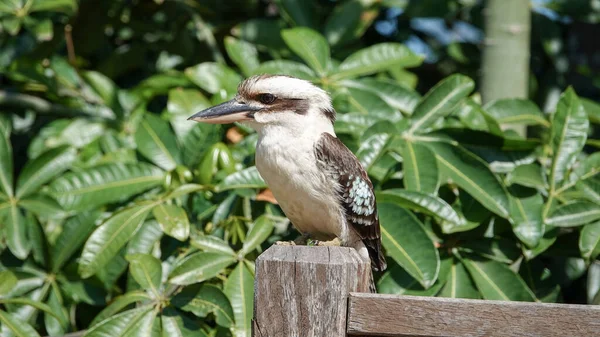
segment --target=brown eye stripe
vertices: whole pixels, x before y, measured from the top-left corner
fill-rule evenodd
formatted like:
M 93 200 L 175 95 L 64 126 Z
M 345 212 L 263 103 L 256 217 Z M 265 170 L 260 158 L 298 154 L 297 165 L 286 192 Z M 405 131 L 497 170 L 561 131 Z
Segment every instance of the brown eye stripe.
M 278 98 L 275 102 L 264 109 L 263 111 L 269 112 L 286 111 L 292 111 L 298 114 L 303 115 L 307 113 L 309 106 L 309 102 L 304 99 L 282 99 Z

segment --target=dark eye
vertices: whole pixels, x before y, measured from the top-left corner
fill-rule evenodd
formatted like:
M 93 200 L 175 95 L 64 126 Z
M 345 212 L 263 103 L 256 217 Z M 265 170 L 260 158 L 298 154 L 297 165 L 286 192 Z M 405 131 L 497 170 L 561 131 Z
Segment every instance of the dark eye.
M 265 94 L 260 94 L 259 97 L 258 96 L 260 102 L 264 104 L 269 104 L 273 103 L 276 99 L 276 96 L 272 95 L 274 94 L 267 93 L 263 93 Z

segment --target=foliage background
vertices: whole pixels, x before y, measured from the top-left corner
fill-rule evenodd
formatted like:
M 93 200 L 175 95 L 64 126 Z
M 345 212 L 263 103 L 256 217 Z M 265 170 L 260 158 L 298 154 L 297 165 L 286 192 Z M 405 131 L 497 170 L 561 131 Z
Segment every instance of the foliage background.
M 594 39 L 600 12 L 595 1 L 577 0 L 532 1 L 530 100 L 508 99 L 481 105 L 477 82 L 480 66 L 484 2 L 473 0 L 220 1 L 206 0 L 0 0 L 0 218 L 3 238 L 0 244 L 0 335 L 62 335 L 70 331 L 89 330 L 87 335 L 136 336 L 249 336 L 255 257 L 275 241 L 296 237 L 253 166 L 255 134 L 241 125 L 218 127 L 186 122 L 188 115 L 232 97 L 241 78 L 258 73 L 284 73 L 311 80 L 331 92 L 339 115 L 335 130 L 366 166 L 377 190 L 384 244 L 390 266 L 378 279 L 379 292 L 432 296 L 600 304 L 600 192 L 598 124 L 600 120 L 599 59 Z M 499 126 L 513 123 L 529 126 L 528 140 Z

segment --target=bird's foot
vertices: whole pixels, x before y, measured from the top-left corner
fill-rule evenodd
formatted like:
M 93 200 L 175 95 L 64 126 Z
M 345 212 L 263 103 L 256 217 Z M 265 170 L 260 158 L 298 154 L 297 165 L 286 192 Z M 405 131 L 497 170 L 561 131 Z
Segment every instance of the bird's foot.
M 319 246 L 341 246 L 341 240 L 338 238 L 334 238 L 333 240 L 327 241 L 322 241 L 314 240 L 314 245 Z
M 293 241 L 295 245 L 310 245 L 310 241 L 311 241 L 309 234 L 305 233 L 304 233 Z
M 275 244 L 281 246 L 294 246 L 297 244 L 293 241 L 276 241 Z

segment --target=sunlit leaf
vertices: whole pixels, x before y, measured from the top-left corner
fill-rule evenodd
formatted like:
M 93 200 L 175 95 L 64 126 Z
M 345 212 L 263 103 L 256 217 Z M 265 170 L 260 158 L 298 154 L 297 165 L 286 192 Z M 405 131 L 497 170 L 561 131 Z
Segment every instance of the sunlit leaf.
M 378 203 L 379 214 L 381 225 L 381 230 L 382 242 L 388 254 L 413 277 L 419 281 L 423 287 L 428 288 L 433 285 L 438 275 L 440 262 L 438 253 L 419 220 L 411 213 L 395 203 L 387 201 Z
M 56 176 L 68 169 L 76 159 L 76 153 L 75 149 L 65 146 L 47 151 L 28 163 L 22 170 L 17 181 L 17 197 L 22 197 L 38 191 L 39 187 L 51 180 Z
M 245 75 L 250 75 L 259 65 L 258 53 L 255 47 L 250 43 L 227 36 L 224 40 L 225 47 L 228 55 L 232 60 L 241 70 Z
M 600 219 L 600 205 L 590 202 L 584 201 L 580 201 L 558 207 L 546 220 L 546 223 L 553 226 L 562 227 L 570 227 L 582 225 Z
M 330 60 L 330 52 L 328 43 L 322 35 L 312 29 L 301 27 L 282 30 L 281 35 L 288 47 L 308 64 L 314 70 L 321 75 L 325 74 L 329 68 Z
M 190 230 L 190 225 L 186 211 L 182 208 L 176 205 L 170 204 L 158 204 L 153 210 L 153 215 L 158 222 L 165 233 L 166 234 L 175 238 L 180 241 L 184 241 L 188 238 Z
M 236 189 L 251 188 L 255 189 L 266 188 L 266 184 L 260 175 L 256 167 L 252 166 L 247 168 L 240 171 L 234 173 L 226 177 L 221 183 L 216 186 L 216 191 L 223 191 L 231 189 Z
M 436 192 L 439 186 L 439 177 L 437 161 L 435 156 L 431 150 L 425 146 L 410 141 L 406 141 L 404 146 L 401 151 L 403 162 L 403 170 L 404 176 L 403 180 L 405 188 L 409 190 L 432 194 Z
M 147 293 L 140 291 L 131 291 L 125 294 L 114 298 L 112 302 L 101 311 L 94 319 L 90 324 L 90 326 L 95 326 L 100 322 L 108 318 L 113 316 L 129 306 L 135 303 L 147 301 L 151 299 Z
M 450 268 L 446 283 L 438 296 L 442 297 L 457 298 L 464 298 L 479 299 L 480 295 L 463 264 L 458 261 L 453 261 L 453 262 Z
M 162 269 L 160 260 L 149 254 L 144 254 L 139 253 L 130 255 L 125 258 L 130 262 L 129 266 L 131 274 L 139 285 L 144 289 L 151 290 L 156 295 L 158 295 L 162 279 Z
M 542 125 L 548 127 L 551 125 L 546 119 L 538 107 L 532 101 L 524 99 L 501 99 L 490 102 L 484 107 L 485 111 L 495 119 L 498 123 L 503 124 L 535 125 Z
M 544 229 L 542 216 L 543 206 L 543 199 L 541 195 L 537 194 L 527 198 L 510 197 L 510 219 L 513 227 L 513 231 L 518 238 L 530 248 L 536 247 L 539 243 L 544 233 Z
M 592 260 L 596 259 L 596 257 L 600 255 L 600 221 L 586 225 L 582 228 L 579 240 L 579 246 L 582 256 L 587 259 Z
M 535 301 L 535 297 L 520 276 L 512 271 L 509 267 L 501 263 L 492 260 L 484 261 L 466 259 L 462 259 L 464 264 L 484 299 L 489 300 L 520 301 Z
M 236 257 L 226 254 L 211 252 L 198 252 L 190 255 L 176 264 L 169 276 L 169 282 L 174 284 L 183 285 L 187 285 L 204 281 L 216 276 L 235 261 Z
M 13 160 L 12 147 L 9 138 L 9 134 L 0 135 L 0 187 L 3 192 L 9 196 L 13 196 Z
M 110 317 L 100 322 L 94 326 L 84 334 L 84 337 L 103 337 L 108 336 L 117 337 L 126 336 L 133 331 L 136 331 L 136 325 L 138 324 L 146 318 L 148 314 L 153 315 L 153 309 L 150 305 L 138 308 L 129 310 L 119 314 Z
M 27 323 L 17 319 L 14 315 L 1 310 L 0 311 L 0 322 L 11 332 L 16 336 L 21 337 L 38 337 L 40 336 L 32 326 Z
M 234 314 L 229 300 L 222 290 L 214 285 L 209 284 L 205 284 L 200 286 L 190 286 L 185 288 L 172 299 L 171 303 L 182 310 L 190 312 L 199 317 L 206 317 L 209 313 L 213 313 L 216 318 L 216 323 L 227 328 L 234 326 Z
M 148 159 L 158 166 L 168 171 L 173 170 L 177 164 L 181 162 L 180 151 L 172 132 L 167 122 L 154 115 L 148 113 L 144 117 L 139 126 L 135 134 L 135 139 L 138 151 Z
M 261 244 L 269 237 L 273 230 L 274 226 L 274 221 L 270 219 L 267 215 L 263 215 L 258 217 L 251 226 L 248 235 L 247 235 L 240 253 L 245 255 L 255 249 Z
M 408 47 L 398 43 L 380 43 L 361 49 L 348 57 L 341 63 L 338 70 L 331 76 L 337 79 L 367 75 L 376 72 L 383 71 L 391 67 L 412 67 L 417 66 L 422 62 L 422 58 L 413 53 Z
M 232 271 L 224 285 L 224 292 L 229 299 L 232 307 L 235 320 L 234 331 L 234 335 L 237 337 L 247 337 L 251 336 L 251 322 L 253 310 L 254 277 L 243 263 L 238 263 L 234 270 Z

